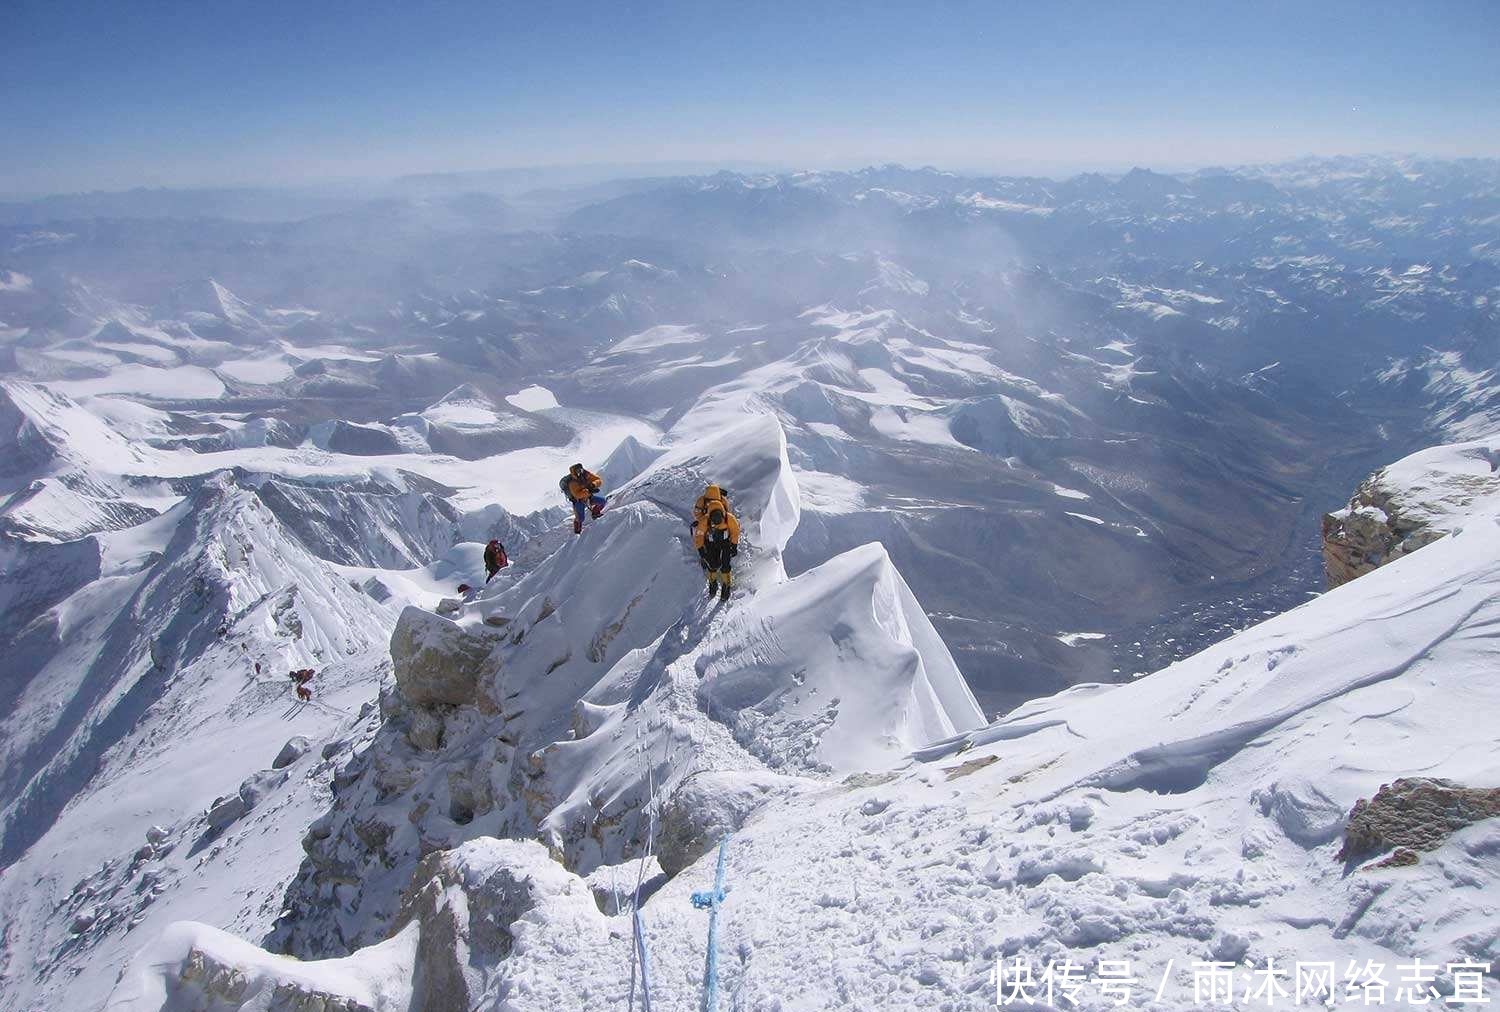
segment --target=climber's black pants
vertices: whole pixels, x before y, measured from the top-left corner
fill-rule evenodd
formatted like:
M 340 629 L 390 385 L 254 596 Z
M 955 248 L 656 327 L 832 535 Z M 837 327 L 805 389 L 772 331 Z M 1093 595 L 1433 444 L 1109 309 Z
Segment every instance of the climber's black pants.
M 706 542 L 700 553 L 710 572 L 720 571 L 728 573 L 731 568 L 731 543 L 726 542 Z

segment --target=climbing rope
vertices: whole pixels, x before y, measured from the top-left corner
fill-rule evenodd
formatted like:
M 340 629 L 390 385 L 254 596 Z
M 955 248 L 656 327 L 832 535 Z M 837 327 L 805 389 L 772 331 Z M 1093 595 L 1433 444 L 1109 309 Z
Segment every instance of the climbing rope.
M 721 839 L 718 853 L 714 888 L 710 890 L 692 893 L 691 902 L 696 909 L 709 909 L 709 918 L 702 1012 L 717 1012 L 718 993 L 717 940 L 717 927 L 719 910 L 726 896 L 724 885 L 726 857 L 729 839 L 728 834 Z

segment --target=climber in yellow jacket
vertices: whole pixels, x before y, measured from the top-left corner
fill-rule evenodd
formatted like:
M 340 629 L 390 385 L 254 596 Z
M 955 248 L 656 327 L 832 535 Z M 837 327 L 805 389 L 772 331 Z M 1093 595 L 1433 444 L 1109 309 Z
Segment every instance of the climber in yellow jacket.
M 727 600 L 730 595 L 732 581 L 731 560 L 738 552 L 740 527 L 719 487 L 710 485 L 695 505 L 694 545 L 707 572 L 708 594 L 711 598 L 717 590 L 721 600 Z
M 711 483 L 705 489 L 704 493 L 697 498 L 693 510 L 693 519 L 695 526 L 709 510 L 709 502 L 720 502 L 727 511 L 730 507 L 728 493 L 720 486 Z
M 599 494 L 603 481 L 600 476 L 585 469 L 581 463 L 575 463 L 559 482 L 559 488 L 569 502 L 574 512 L 573 532 L 578 535 L 582 531 L 585 509 L 596 519 L 601 515 L 607 503 L 606 498 Z

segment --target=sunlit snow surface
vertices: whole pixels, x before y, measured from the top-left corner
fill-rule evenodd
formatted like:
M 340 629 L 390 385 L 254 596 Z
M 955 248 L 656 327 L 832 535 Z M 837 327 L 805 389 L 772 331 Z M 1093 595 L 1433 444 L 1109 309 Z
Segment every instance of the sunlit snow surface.
M 528 411 L 538 411 L 559 406 L 556 397 L 544 387 L 534 385 L 526 388 L 508 397 L 507 401 L 513 406 Z
M 1128 960 L 1145 1007 L 1195 1009 L 1194 962 L 1221 960 L 1290 971 L 1297 962 L 1375 963 L 1394 985 L 1400 964 L 1496 959 L 1499 823 L 1492 819 L 1457 833 L 1413 868 L 1353 870 L 1334 860 L 1348 808 L 1396 776 L 1412 772 L 1486 785 L 1500 763 L 1492 716 L 1500 705 L 1490 627 L 1500 619 L 1500 492 L 1480 444 L 1435 450 L 1391 469 L 1413 483 L 1469 475 L 1470 497 L 1453 512 L 1455 532 L 1427 548 L 1143 680 L 1117 687 L 1086 685 L 1028 704 L 992 725 L 919 748 L 908 764 L 880 776 L 850 779 L 768 804 L 729 842 L 727 879 L 732 888 L 719 927 L 724 988 L 750 1007 L 982 1008 L 994 1004 L 996 964 L 1020 956 L 1040 973 L 1047 962 Z M 529 981 L 524 992 L 509 991 L 505 1008 L 607 1007 L 625 1002 L 630 933 L 628 923 L 557 896 L 533 911 L 504 976 Z M 275 980 L 309 980 L 335 994 L 374 996 L 405 968 L 412 941 L 399 938 L 344 962 L 286 967 L 207 929 L 179 927 L 137 955 L 117 997 L 158 996 L 188 941 L 228 963 Z M 713 875 L 711 854 L 652 894 L 643 911 L 659 1002 L 692 1007 L 703 960 L 703 921 L 688 901 Z M 762 625 L 758 612 L 791 610 L 814 620 L 785 627 L 779 649 L 802 654 L 830 632 L 813 618 L 828 601 L 782 597 L 763 586 L 716 639 L 737 650 L 734 624 Z M 1079 995 L 1082 1008 L 1110 1008 L 1091 983 Z M 546 856 L 517 850 L 502 858 L 520 870 Z M 397 988 L 374 1007 L 402 1009 L 408 993 Z

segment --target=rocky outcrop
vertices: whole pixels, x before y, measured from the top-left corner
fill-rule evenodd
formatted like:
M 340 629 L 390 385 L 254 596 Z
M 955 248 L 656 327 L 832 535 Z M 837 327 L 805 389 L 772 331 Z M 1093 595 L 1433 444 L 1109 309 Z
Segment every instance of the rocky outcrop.
M 1325 576 L 1330 589 L 1341 585 L 1378 567 L 1410 553 L 1445 536 L 1447 531 L 1433 527 L 1427 514 L 1412 515 L 1402 509 L 1402 503 L 1382 481 L 1385 472 L 1381 471 L 1365 481 L 1345 509 L 1325 514 L 1322 524 L 1322 534 Z
M 1360 861 L 1386 851 L 1392 852 L 1381 866 L 1398 866 L 1418 863 L 1418 852 L 1434 850 L 1456 831 L 1483 819 L 1500 817 L 1500 788 L 1470 788 L 1446 780 L 1422 778 L 1403 778 L 1381 787 L 1372 799 L 1358 801 L 1350 813 L 1343 846 L 1337 856 L 1341 861 Z
M 253 1004 L 270 1012 L 371 1012 L 369 1006 L 355 999 L 292 983 L 279 983 L 271 986 L 269 995 L 263 993 L 266 989 L 260 980 L 253 979 L 241 968 L 222 961 L 211 954 L 194 947 L 189 953 L 177 975 L 181 983 L 195 989 L 213 1007 L 227 1009 L 241 1009 Z
M 714 847 L 725 836 L 739 829 L 754 810 L 773 797 L 796 789 L 801 782 L 793 778 L 757 771 L 716 771 L 696 774 L 686 779 L 664 804 L 656 851 L 663 871 L 669 876 L 676 875 Z
M 489 672 L 489 660 L 492 644 L 488 639 L 468 633 L 456 623 L 414 607 L 408 607 L 401 614 L 391 639 L 391 652 L 397 684 L 407 701 L 417 706 L 449 705 L 453 707 L 477 703 L 481 681 Z
M 430 1010 L 465 1010 L 482 1007 L 525 922 L 562 917 L 579 924 L 602 921 L 586 884 L 553 861 L 538 842 L 480 838 L 448 851 L 429 854 L 418 866 L 410 893 L 404 898 L 395 931 L 416 920 L 420 928 L 413 979 L 412 1007 Z
M 1435 447 L 1410 456 L 1379 471 L 1363 482 L 1345 508 L 1325 515 L 1321 526 L 1327 586 L 1336 587 L 1443 538 L 1458 528 L 1480 500 L 1500 493 L 1500 479 L 1492 462 L 1497 453 L 1486 444 L 1477 442 Z

